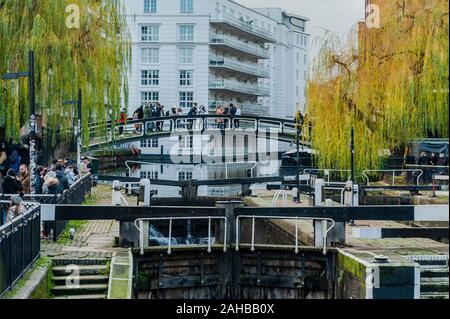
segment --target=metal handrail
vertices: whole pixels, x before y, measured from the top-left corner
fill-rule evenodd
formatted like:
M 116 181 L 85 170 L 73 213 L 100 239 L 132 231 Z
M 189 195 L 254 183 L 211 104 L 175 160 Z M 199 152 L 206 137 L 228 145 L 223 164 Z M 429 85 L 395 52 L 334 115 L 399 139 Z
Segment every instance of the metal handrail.
M 269 95 L 270 91 L 269 87 L 262 86 L 258 84 L 249 84 L 231 80 L 225 79 L 209 79 L 209 89 L 225 89 L 234 91 L 248 94 L 263 95 Z
M 283 220 L 296 220 L 296 224 L 298 224 L 298 220 L 303 220 L 324 221 L 332 223 L 331 227 L 326 229 L 323 234 L 324 239 L 323 242 L 323 252 L 325 256 L 327 249 L 327 236 L 330 231 L 335 227 L 335 222 L 333 219 L 327 218 L 303 217 L 297 217 L 275 216 L 251 216 L 241 215 L 236 217 L 236 248 L 235 246 L 236 251 L 239 251 L 240 225 L 240 219 L 252 219 L 252 234 L 251 251 L 255 251 L 255 219 L 268 219 L 272 220 L 276 219 Z M 295 252 L 297 255 L 299 251 L 298 246 L 298 225 L 296 225 L 296 231 Z
M 287 196 L 287 192 L 284 190 L 281 190 L 277 191 L 272 200 L 272 207 L 277 207 L 277 203 L 279 199 L 280 195 L 281 197 L 282 195 L 283 207 L 287 207 L 288 198 Z
M 221 118 L 225 117 L 231 119 L 235 118 L 236 119 L 242 119 L 249 118 L 248 115 L 236 116 L 238 115 L 225 115 L 205 114 L 200 115 L 191 116 L 185 115 L 168 116 L 158 117 L 152 117 L 140 119 L 135 119 L 129 118 L 124 124 L 120 123 L 115 123 L 115 121 L 108 121 L 105 125 L 105 123 L 98 124 L 94 123 L 89 123 L 89 128 L 100 127 L 105 127 L 110 128 L 113 124 L 116 126 L 120 126 L 138 124 L 142 124 L 142 122 L 160 122 L 169 120 L 186 119 L 192 118 L 196 119 L 209 118 Z M 295 121 L 290 119 L 276 118 L 265 116 L 252 116 L 251 119 L 260 120 L 267 120 L 278 121 L 284 123 L 289 123 L 295 125 Z
M 134 225 L 138 230 L 140 234 L 140 252 L 142 256 L 144 253 L 144 221 L 160 221 L 169 220 L 169 228 L 168 249 L 167 254 L 171 255 L 172 251 L 172 246 L 171 242 L 172 238 L 172 222 L 175 220 L 208 220 L 208 253 L 212 253 L 211 234 L 211 220 L 224 220 L 224 238 L 223 251 L 226 252 L 227 250 L 227 224 L 228 222 L 226 216 L 218 216 L 200 217 L 191 216 L 187 217 L 170 217 L 162 218 L 164 217 L 156 218 L 140 218 L 135 220 Z
M 254 55 L 265 58 L 269 58 L 270 56 L 269 50 L 258 46 L 240 41 L 225 35 L 219 35 L 215 34 L 210 37 L 210 44 L 214 45 L 218 44 L 222 44 L 227 45 L 238 50 Z
M 268 30 L 252 24 L 249 22 L 244 21 L 226 13 L 221 12 L 217 12 L 215 15 L 211 16 L 211 22 L 225 22 L 230 24 L 244 31 L 271 41 L 275 41 L 275 34 Z
M 236 61 L 236 60 L 224 57 L 217 57 L 211 56 L 209 63 L 210 67 L 224 67 L 229 68 L 233 70 L 260 77 L 268 77 L 270 76 L 269 72 L 257 64 L 253 65 L 244 62 Z
M 395 172 L 401 172 L 401 173 L 405 172 L 420 173 L 417 177 L 417 181 L 416 184 L 419 185 L 420 183 L 420 179 L 423 174 L 423 170 L 419 169 L 388 169 L 384 170 L 365 170 L 361 173 L 366 179 L 367 186 L 368 185 L 370 185 L 370 181 L 368 176 L 366 175 L 369 173 L 375 173 L 379 172 L 384 173 L 388 173 L 392 172 L 393 173 L 392 178 L 392 186 L 395 186 Z

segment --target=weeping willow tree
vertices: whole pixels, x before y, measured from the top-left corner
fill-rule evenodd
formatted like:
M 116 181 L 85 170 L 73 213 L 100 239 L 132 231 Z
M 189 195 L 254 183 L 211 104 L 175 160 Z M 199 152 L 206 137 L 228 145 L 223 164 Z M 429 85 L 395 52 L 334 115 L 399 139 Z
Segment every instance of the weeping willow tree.
M 26 71 L 28 67 L 28 50 L 34 50 L 36 58 L 36 90 L 37 114 L 41 114 L 48 127 L 66 132 L 73 124 L 73 108 L 62 103 L 66 100 L 72 100 L 77 97 L 77 92 L 80 88 L 83 93 L 83 130 L 87 131 L 88 121 L 105 121 L 111 112 L 114 117 L 118 114 L 121 102 L 121 94 L 127 97 L 127 74 L 130 63 L 130 38 L 126 25 L 124 9 L 118 0 L 0 0 L 0 75 L 11 72 L 19 72 Z M 26 79 L 11 81 L 1 81 L 0 94 L 0 127 L 4 126 L 7 139 L 17 141 L 19 136 L 19 128 L 26 123 L 29 117 L 28 96 L 28 83 Z
M 448 119 L 449 115 L 448 94 L 449 89 L 448 76 L 449 43 L 448 38 L 448 0 L 442 0 L 378 0 L 381 11 L 381 28 L 368 29 L 364 23 L 359 24 L 357 37 L 354 32 L 344 44 L 335 36 L 328 34 L 321 44 L 320 54 L 313 64 L 312 77 L 309 84 L 308 105 L 309 116 L 312 121 L 312 141 L 319 154 L 319 167 L 348 169 L 350 164 L 350 153 L 349 149 L 351 128 L 355 127 L 355 164 L 357 169 L 375 169 L 381 166 L 386 153 L 403 155 L 409 142 L 414 138 L 437 137 L 448 137 Z

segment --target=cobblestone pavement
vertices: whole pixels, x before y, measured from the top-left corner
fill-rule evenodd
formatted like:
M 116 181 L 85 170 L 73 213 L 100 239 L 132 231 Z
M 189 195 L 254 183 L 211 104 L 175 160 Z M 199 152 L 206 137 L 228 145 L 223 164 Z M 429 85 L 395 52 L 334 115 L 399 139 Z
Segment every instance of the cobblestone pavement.
M 114 247 L 114 238 L 119 236 L 119 223 L 116 221 L 95 221 L 89 221 L 78 228 L 75 222 L 76 233 L 73 241 L 66 240 L 57 242 L 42 240 L 41 245 L 41 250 L 42 254 L 48 257 L 53 258 L 84 259 L 111 258 L 113 252 L 122 249 Z M 93 201 L 88 204 L 106 206 L 111 205 L 111 190 L 109 186 L 100 185 L 93 189 L 91 200 Z

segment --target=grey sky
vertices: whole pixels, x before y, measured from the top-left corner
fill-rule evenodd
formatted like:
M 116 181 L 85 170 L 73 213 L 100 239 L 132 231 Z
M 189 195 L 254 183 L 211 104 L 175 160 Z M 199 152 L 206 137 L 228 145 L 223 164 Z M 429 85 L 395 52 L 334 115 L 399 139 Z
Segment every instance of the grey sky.
M 248 7 L 280 7 L 286 11 L 306 17 L 311 20 L 306 30 L 311 34 L 311 40 L 323 34 L 323 28 L 329 30 L 338 35 L 342 38 L 346 38 L 349 31 L 354 27 L 356 23 L 363 20 L 364 16 L 364 0 L 234 0 Z M 315 51 L 313 47 L 311 54 L 311 59 L 314 58 Z

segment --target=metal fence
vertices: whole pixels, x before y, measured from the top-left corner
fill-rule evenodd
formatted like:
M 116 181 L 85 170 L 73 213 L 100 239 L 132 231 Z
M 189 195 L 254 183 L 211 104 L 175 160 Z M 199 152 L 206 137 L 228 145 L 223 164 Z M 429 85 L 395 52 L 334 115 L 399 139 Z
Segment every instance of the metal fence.
M 55 195 L 25 195 L 23 199 L 26 202 L 35 202 L 41 204 L 53 205 L 58 204 L 81 204 L 85 199 L 86 194 L 91 193 L 92 183 L 92 175 L 89 174 L 83 177 L 73 184 L 70 189 L 66 190 L 61 194 Z M 56 221 L 52 222 L 44 222 L 44 229 L 52 230 L 52 235 L 53 241 L 57 241 L 62 234 L 68 222 L 69 221 Z M 0 200 L 9 201 L 12 195 L 0 195 Z M 0 222 L 1 225 L 1 219 Z
M 25 203 L 26 213 L 0 227 L 0 297 L 10 290 L 40 256 L 40 206 L 36 203 Z M 9 202 L 0 201 L 0 207 L 2 211 L 9 206 Z

